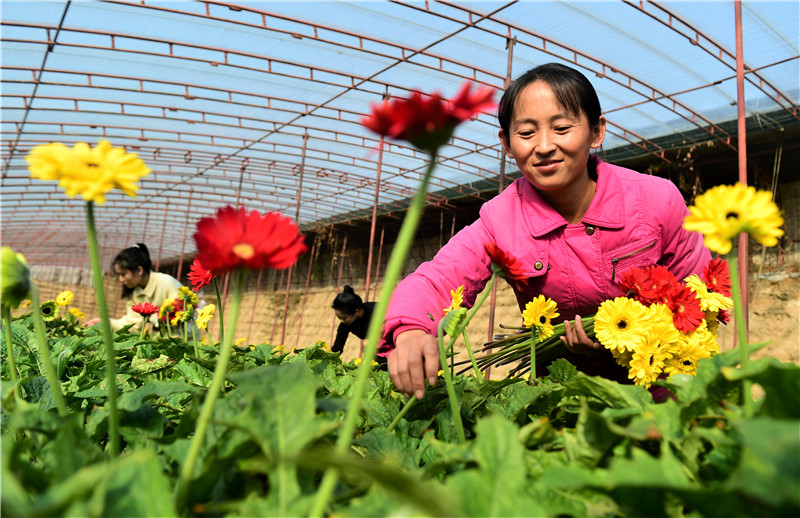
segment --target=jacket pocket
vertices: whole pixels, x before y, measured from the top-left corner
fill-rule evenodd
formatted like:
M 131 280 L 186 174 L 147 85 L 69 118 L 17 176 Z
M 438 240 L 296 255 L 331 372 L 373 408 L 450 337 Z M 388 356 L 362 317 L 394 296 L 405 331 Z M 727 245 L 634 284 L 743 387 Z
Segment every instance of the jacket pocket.
M 659 258 L 659 254 L 658 239 L 654 237 L 649 238 L 630 243 L 611 251 L 605 255 L 610 263 L 610 277 L 612 282 L 616 282 L 617 277 L 623 272 L 633 267 L 642 267 L 656 264 Z

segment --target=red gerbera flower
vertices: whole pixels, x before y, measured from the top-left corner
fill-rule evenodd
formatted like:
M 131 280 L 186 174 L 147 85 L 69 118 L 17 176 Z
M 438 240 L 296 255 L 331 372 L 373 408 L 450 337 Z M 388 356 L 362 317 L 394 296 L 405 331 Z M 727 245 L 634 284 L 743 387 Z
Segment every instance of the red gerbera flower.
M 731 286 L 732 286 L 728 263 L 723 258 L 718 258 L 710 260 L 708 265 L 703 268 L 703 274 L 709 291 L 719 293 L 727 297 L 732 297 Z
M 166 322 L 171 322 L 177 313 L 184 310 L 184 301 L 179 299 L 172 299 L 172 309 L 164 314 L 160 316 L 160 320 Z
M 633 293 L 634 299 L 648 306 L 660 300 L 660 293 L 657 288 L 656 281 L 651 276 L 648 270 L 638 267 L 633 267 L 622 275 L 621 279 L 618 283 L 619 288 L 626 294 Z
M 516 282 L 526 281 L 527 279 L 523 266 L 516 258 L 507 254 L 493 243 L 485 243 L 485 249 L 491 260 L 494 267 L 499 268 L 502 276 L 508 280 Z
M 444 101 L 438 93 L 425 97 L 419 91 L 413 91 L 408 98 L 399 98 L 372 106 L 372 113 L 361 120 L 364 126 L 381 135 L 409 142 L 420 149 L 433 152 L 446 143 L 459 123 L 482 111 L 494 109 L 495 104 L 492 100 L 494 89 L 486 86 L 471 92 L 471 84 L 467 81 L 451 102 Z
M 728 310 L 720 310 L 717 315 L 717 320 L 721 323 L 726 325 L 730 322 L 731 318 L 731 316 Z
M 705 317 L 701 307 L 699 299 L 697 299 L 695 293 L 687 286 L 681 283 L 677 283 L 670 286 L 662 291 L 662 302 L 673 312 L 673 322 L 676 328 L 683 332 L 688 333 L 695 330 L 702 322 Z
M 190 271 L 187 276 L 192 286 L 192 290 L 196 292 L 203 287 L 209 284 L 213 280 L 215 276 L 212 271 L 204 267 L 196 257 L 190 267 Z
M 148 302 L 135 304 L 130 308 L 137 313 L 144 317 L 146 317 L 158 312 L 159 311 L 159 307 Z
M 197 231 L 194 236 L 198 252 L 197 258 L 204 267 L 219 275 L 241 268 L 256 270 L 267 268 L 284 269 L 294 264 L 299 256 L 307 250 L 304 239 L 297 226 L 289 219 L 276 212 L 272 212 L 262 215 L 255 211 L 247 213 L 245 209 L 228 206 L 218 210 L 215 217 L 202 218 L 197 224 Z

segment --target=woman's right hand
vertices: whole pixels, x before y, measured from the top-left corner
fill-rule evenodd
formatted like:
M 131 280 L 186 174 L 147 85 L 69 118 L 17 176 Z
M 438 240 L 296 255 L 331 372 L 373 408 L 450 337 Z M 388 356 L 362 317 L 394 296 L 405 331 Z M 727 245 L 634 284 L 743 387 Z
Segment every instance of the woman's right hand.
M 587 335 L 583 327 L 580 315 L 575 316 L 574 324 L 570 324 L 568 320 L 564 320 L 565 329 L 565 333 L 561 340 L 569 351 L 573 353 L 594 357 L 604 356 L 608 354 L 601 344 L 590 339 Z
M 84 322 L 83 325 L 83 326 L 87 326 L 86 327 L 94 325 L 100 322 L 100 318 L 98 317 L 91 319 Z
M 397 336 L 395 347 L 388 359 L 388 366 L 390 375 L 398 391 L 409 397 L 413 394 L 420 400 L 425 394 L 425 378 L 431 386 L 436 383 L 440 366 L 438 345 L 435 337 L 420 329 L 414 329 L 402 333 Z

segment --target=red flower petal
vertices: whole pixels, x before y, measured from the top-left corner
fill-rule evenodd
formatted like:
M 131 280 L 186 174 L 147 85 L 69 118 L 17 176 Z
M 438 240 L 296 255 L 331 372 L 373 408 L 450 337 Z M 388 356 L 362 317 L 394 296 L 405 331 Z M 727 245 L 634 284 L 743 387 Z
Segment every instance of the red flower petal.
M 493 243 L 485 243 L 485 249 L 493 264 L 498 266 L 502 270 L 504 278 L 514 281 L 526 281 L 527 279 L 523 266 L 516 258 L 507 254 Z
M 732 287 L 729 267 L 726 261 L 720 257 L 709 261 L 708 265 L 703 268 L 703 274 L 709 291 L 719 293 L 727 297 L 732 297 L 731 286 Z
M 197 291 L 211 282 L 215 276 L 209 269 L 205 268 L 196 257 L 190 267 L 190 271 L 187 276 L 192 286 L 192 291 Z
M 695 330 L 702 322 L 705 316 L 701 308 L 700 302 L 696 297 L 695 293 L 687 286 L 680 283 L 676 283 L 662 291 L 662 302 L 673 312 L 673 322 L 676 328 L 681 331 L 687 333 Z
M 159 312 L 159 307 L 148 302 L 139 303 L 132 306 L 131 309 L 135 312 L 145 317 L 153 314 Z
M 256 211 L 246 212 L 244 208 L 237 209 L 228 206 L 217 211 L 216 218 L 209 217 L 201 219 L 197 225 L 197 231 L 194 236 L 198 252 L 198 258 L 204 267 L 219 275 L 235 269 L 245 268 L 256 270 L 267 268 L 284 269 L 294 264 L 299 256 L 307 250 L 304 239 L 297 226 L 290 219 L 275 213 L 260 214 Z

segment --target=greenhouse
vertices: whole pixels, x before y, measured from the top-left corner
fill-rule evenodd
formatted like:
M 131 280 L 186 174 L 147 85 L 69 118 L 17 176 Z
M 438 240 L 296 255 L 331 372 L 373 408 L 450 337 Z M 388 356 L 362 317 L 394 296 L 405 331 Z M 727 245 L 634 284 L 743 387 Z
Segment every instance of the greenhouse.
M 789 516 L 800 511 L 800 171 L 800 3 L 777 1 L 295 1 L 3 0 L 0 6 L 2 165 L 2 514 L 25 516 Z

